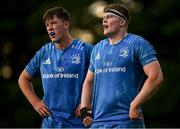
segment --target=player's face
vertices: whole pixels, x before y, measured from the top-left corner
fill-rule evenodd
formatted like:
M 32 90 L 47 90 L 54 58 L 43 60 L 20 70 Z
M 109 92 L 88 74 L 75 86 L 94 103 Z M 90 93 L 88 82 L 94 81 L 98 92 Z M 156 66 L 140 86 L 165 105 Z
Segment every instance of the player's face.
M 104 12 L 103 19 L 103 28 L 104 32 L 103 30 L 104 35 L 109 36 L 115 35 L 116 34 L 120 31 L 121 25 L 121 20 L 123 20 L 111 14 L 105 13 Z
M 47 20 L 45 23 L 46 28 L 49 36 L 52 42 L 58 43 L 63 39 L 65 34 L 66 34 L 69 27 L 69 23 L 68 21 L 64 21 L 61 19 L 55 16 L 54 15 L 53 19 Z

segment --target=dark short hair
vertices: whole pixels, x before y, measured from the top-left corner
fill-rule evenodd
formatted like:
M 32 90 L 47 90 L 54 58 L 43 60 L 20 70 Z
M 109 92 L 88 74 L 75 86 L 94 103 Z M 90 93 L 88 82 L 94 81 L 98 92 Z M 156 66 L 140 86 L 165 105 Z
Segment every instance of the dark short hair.
M 70 15 L 68 11 L 62 7 L 54 7 L 49 9 L 44 13 L 43 17 L 43 21 L 45 22 L 50 19 L 53 19 L 54 16 L 56 16 L 62 19 L 63 20 L 70 21 Z
M 123 15 L 120 16 L 125 19 L 125 21 L 126 19 L 129 24 L 130 22 L 130 20 L 131 18 L 129 9 L 124 5 L 120 4 L 109 4 L 111 5 L 107 5 L 104 9 L 104 13 L 107 12 L 111 12 L 111 10 L 115 10 Z

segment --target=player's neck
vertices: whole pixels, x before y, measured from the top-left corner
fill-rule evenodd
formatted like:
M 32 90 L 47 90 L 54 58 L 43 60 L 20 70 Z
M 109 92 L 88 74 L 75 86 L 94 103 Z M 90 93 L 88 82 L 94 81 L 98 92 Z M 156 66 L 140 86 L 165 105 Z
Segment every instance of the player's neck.
M 115 35 L 109 36 L 109 41 L 111 45 L 114 45 L 118 43 L 127 35 L 127 31 L 122 31 L 124 32 L 121 32 Z
M 56 48 L 61 49 L 65 49 L 66 48 L 72 43 L 73 39 L 70 34 L 68 34 L 62 38 L 60 39 L 62 40 L 57 43 L 55 43 L 56 47 Z

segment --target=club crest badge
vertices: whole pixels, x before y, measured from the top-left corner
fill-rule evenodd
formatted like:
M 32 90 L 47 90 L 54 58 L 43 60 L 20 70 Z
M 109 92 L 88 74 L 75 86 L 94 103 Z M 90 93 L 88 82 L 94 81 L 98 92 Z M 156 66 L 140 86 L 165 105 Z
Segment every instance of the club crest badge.
M 81 58 L 79 54 L 73 54 L 75 55 L 71 56 L 71 63 L 76 64 L 82 63 L 81 62 Z
M 119 56 L 123 57 L 127 57 L 129 53 L 129 50 L 126 48 L 122 48 L 120 51 Z

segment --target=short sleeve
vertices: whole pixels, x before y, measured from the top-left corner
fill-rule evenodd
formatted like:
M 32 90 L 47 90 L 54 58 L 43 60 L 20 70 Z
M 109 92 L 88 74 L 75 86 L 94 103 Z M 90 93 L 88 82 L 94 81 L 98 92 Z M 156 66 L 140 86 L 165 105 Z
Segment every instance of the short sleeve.
M 40 51 L 37 51 L 35 55 L 30 61 L 26 67 L 27 68 L 25 68 L 30 75 L 33 76 L 35 75 L 40 66 Z
M 156 53 L 156 52 L 153 46 L 146 40 L 142 38 L 138 38 L 138 42 L 137 43 L 139 44 L 136 44 L 136 52 L 139 60 L 143 67 L 148 64 L 152 62 L 153 61 L 157 60 Z
M 89 69 L 91 72 L 95 72 L 95 67 L 94 69 L 95 65 L 94 67 L 95 61 L 95 51 L 96 47 L 94 47 L 91 54 L 90 61 Z

